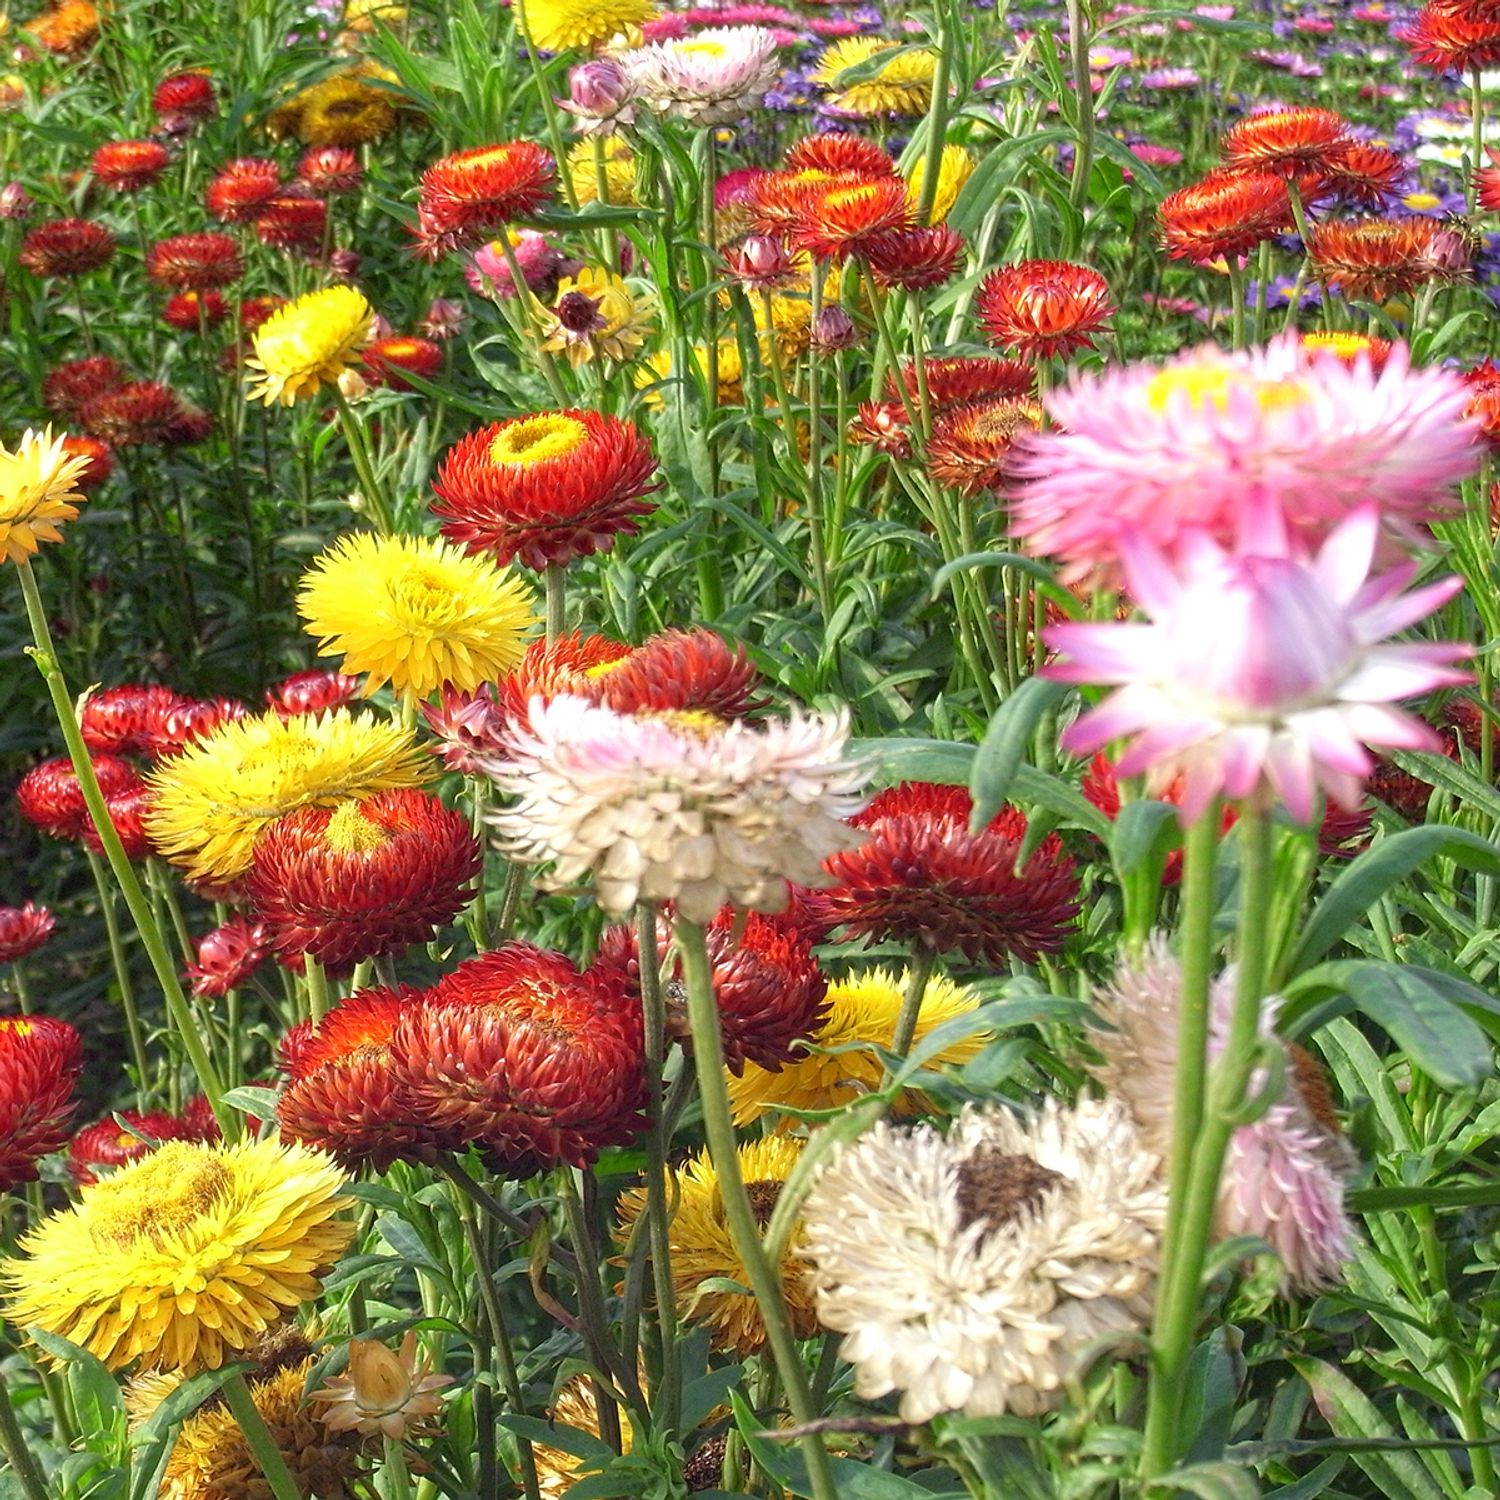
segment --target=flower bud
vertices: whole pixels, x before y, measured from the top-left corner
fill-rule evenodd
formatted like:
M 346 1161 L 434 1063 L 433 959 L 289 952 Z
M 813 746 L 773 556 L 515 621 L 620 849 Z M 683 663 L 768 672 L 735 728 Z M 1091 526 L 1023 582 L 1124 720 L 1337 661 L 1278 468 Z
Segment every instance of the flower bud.
M 832 305 L 821 308 L 813 326 L 811 340 L 814 347 L 826 351 L 835 351 L 848 348 L 857 343 L 860 337 L 857 327 L 848 313 L 841 306 Z
M 329 269 L 334 276 L 348 281 L 358 274 L 361 261 L 360 255 L 351 249 L 339 248 L 331 251 L 329 257 Z
M 452 300 L 439 297 L 433 299 L 418 326 L 418 330 L 425 336 L 440 342 L 454 337 L 460 332 L 464 319 L 464 312 L 460 304 Z
M 617 119 L 627 121 L 631 113 L 629 107 L 634 91 L 631 79 L 617 63 L 607 58 L 600 58 L 576 66 L 569 73 L 570 94 L 567 100 L 558 101 L 562 107 L 575 116 L 578 129 L 585 133 L 600 132 Z
M 34 201 L 21 183 L 17 181 L 11 181 L 0 189 L 0 218 L 11 220 L 22 220 L 29 217 L 34 207 Z
M 783 284 L 791 277 L 794 267 L 792 254 L 780 238 L 772 235 L 753 234 L 747 236 L 737 245 L 725 249 L 724 258 L 730 273 L 748 286 L 765 289 Z

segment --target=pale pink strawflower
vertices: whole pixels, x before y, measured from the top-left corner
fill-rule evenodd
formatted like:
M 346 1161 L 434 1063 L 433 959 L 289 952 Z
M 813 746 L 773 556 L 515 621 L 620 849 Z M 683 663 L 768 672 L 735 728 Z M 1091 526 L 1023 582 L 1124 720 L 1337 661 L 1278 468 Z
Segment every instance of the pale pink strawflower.
M 565 694 L 550 701 L 532 698 L 526 724 L 507 729 L 505 757 L 481 762 L 499 789 L 519 800 L 492 819 L 516 858 L 555 864 L 553 884 L 563 886 L 592 875 L 599 904 L 616 917 L 630 912 L 639 899 L 674 902 L 681 916 L 706 923 L 726 904 L 770 913 L 786 909 L 790 883 L 819 886 L 831 883 L 821 863 L 831 854 L 857 845 L 863 836 L 844 821 L 859 809 L 866 768 L 846 758 L 847 714 L 793 714 L 790 719 L 727 723 L 697 712 L 628 716 Z
M 569 98 L 557 100 L 558 105 L 573 116 L 574 128 L 581 134 L 609 134 L 619 126 L 633 123 L 635 87 L 629 75 L 613 59 L 605 57 L 590 60 L 571 69 L 569 75 Z
M 1389 642 L 1389 637 L 1429 615 L 1463 586 L 1455 576 L 1403 593 L 1417 569 L 1411 562 L 1371 576 L 1380 523 L 1377 508 L 1367 504 L 1336 527 L 1312 558 L 1291 548 L 1277 512 L 1249 519 L 1240 550 L 1230 553 L 1200 531 L 1181 538 L 1175 563 L 1144 539 L 1125 538 L 1122 557 L 1128 589 L 1149 622 L 1071 623 L 1052 627 L 1044 638 L 1065 657 L 1045 672 L 1056 680 L 1118 688 L 1065 732 L 1064 746 L 1087 755 L 1116 739 L 1133 737 L 1116 766 L 1122 777 L 1148 773 L 1154 791 L 1182 776 L 1182 822 L 1193 823 L 1216 796 L 1267 803 L 1279 798 L 1296 821 L 1311 822 L 1319 787 L 1344 808 L 1357 807 L 1373 763 L 1364 746 L 1441 750 L 1432 728 L 1390 704 L 1469 679 L 1450 664 L 1471 654 L 1468 645 L 1443 642 Z
M 1098 374 L 1079 372 L 1046 399 L 1054 428 L 1017 442 L 1012 472 L 1023 484 L 1013 506 L 1013 529 L 1033 552 L 1061 559 L 1066 579 L 1114 573 L 1126 535 L 1171 549 L 1186 528 L 1203 529 L 1227 545 L 1235 536 L 1242 511 L 1268 500 L 1281 508 L 1297 536 L 1315 546 L 1358 505 L 1375 505 L 1386 531 L 1407 542 L 1427 540 L 1424 524 L 1451 511 L 1454 485 L 1475 471 L 1483 454 L 1476 422 L 1466 416 L 1462 377 L 1443 368 L 1411 368 L 1405 346 L 1397 345 L 1378 374 L 1362 356 L 1351 367 L 1330 353 L 1306 350 L 1289 336 L 1260 349 L 1233 353 L 1210 346 L 1196 347 L 1164 365 L 1139 364 Z
M 1274 1036 L 1279 1001 L 1272 996 L 1262 1002 L 1259 1029 L 1262 1043 L 1283 1049 L 1286 1063 L 1282 1093 L 1258 1119 L 1233 1131 L 1220 1183 L 1214 1233 L 1218 1241 L 1251 1234 L 1268 1243 L 1282 1261 L 1287 1283 L 1306 1290 L 1333 1284 L 1353 1254 L 1356 1233 L 1344 1207 L 1345 1184 L 1357 1165 L 1357 1156 L 1339 1128 L 1321 1072 L 1309 1053 Z M 1095 995 L 1095 1009 L 1112 1030 L 1099 1032 L 1093 1040 L 1106 1061 L 1096 1074 L 1109 1091 L 1129 1107 L 1149 1148 L 1166 1157 L 1171 1143 L 1173 1085 L 1182 984 L 1181 967 L 1158 934 L 1138 964 L 1121 964 L 1110 985 Z M 1211 990 L 1209 1050 L 1211 1060 L 1221 1055 L 1227 1039 L 1235 976 L 1232 967 L 1219 976 Z M 1252 1094 L 1266 1088 L 1264 1069 L 1251 1077 Z
M 689 38 L 659 41 L 621 55 L 618 59 L 640 101 L 653 112 L 673 115 L 704 125 L 736 122 L 757 105 L 778 79 L 777 39 L 772 32 L 760 26 L 728 26 L 701 30 Z
M 577 262 L 570 262 L 566 254 L 539 232 L 523 228 L 510 232 L 511 251 L 528 289 L 540 296 L 550 297 L 560 276 L 577 269 Z M 474 291 L 500 299 L 514 298 L 516 294 L 507 257 L 502 242 L 497 240 L 477 250 L 463 267 L 465 279 Z

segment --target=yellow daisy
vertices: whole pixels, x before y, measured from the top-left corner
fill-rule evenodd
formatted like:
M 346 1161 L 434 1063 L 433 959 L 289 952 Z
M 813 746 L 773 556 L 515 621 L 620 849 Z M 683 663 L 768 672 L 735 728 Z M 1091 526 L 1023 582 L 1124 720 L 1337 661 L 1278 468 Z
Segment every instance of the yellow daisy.
M 541 309 L 543 348 L 550 352 L 564 352 L 572 366 L 578 367 L 603 356 L 620 362 L 630 359 L 643 343 L 649 322 L 648 309 L 635 298 L 624 279 L 606 269 L 586 266 L 574 276 L 561 280 L 551 309 Z
M 294 135 L 305 145 L 316 147 L 353 147 L 377 141 L 390 134 L 397 124 L 395 97 L 389 91 L 376 88 L 354 73 L 342 73 L 305 88 L 271 112 L 266 121 L 267 132 L 279 139 Z
M 77 506 L 85 497 L 75 489 L 76 481 L 91 463 L 87 455 L 71 456 L 62 437 L 55 438 L 49 428 L 39 432 L 27 429 L 13 453 L 0 445 L 0 559 L 21 562 L 37 550 L 39 541 L 60 542 L 59 526 L 77 517 Z
M 420 785 L 432 775 L 430 759 L 418 748 L 413 734 L 382 719 L 338 710 L 284 719 L 275 711 L 221 725 L 176 757 L 160 764 L 149 776 L 152 796 L 145 820 L 153 844 L 196 879 L 232 880 L 251 865 L 257 835 L 267 825 L 297 808 L 311 805 L 333 807 L 346 798 L 362 799 L 384 789 Z
M 300 296 L 274 312 L 253 334 L 253 353 L 246 366 L 257 373 L 247 394 L 268 404 L 290 405 L 315 396 L 324 383 L 334 383 L 372 336 L 374 312 L 362 294 L 352 287 L 334 286 Z
M 840 75 L 886 52 L 898 53 L 897 42 L 866 36 L 842 38 L 824 51 L 810 80 L 833 90 L 828 103 L 847 114 L 866 117 L 894 114 L 913 116 L 924 114 L 929 110 L 937 58 L 929 48 L 902 50 L 872 76 L 840 90 Z
M 520 0 L 517 7 L 522 33 L 535 48 L 552 52 L 590 48 L 639 27 L 656 14 L 655 6 L 648 0 Z
M 726 1221 L 717 1173 L 706 1150 L 687 1161 L 673 1176 L 667 1190 L 668 1202 L 675 1205 L 669 1225 L 671 1268 L 679 1315 L 709 1328 L 714 1346 L 746 1357 L 766 1347 L 766 1330 L 753 1294 L 701 1289 L 710 1279 L 727 1279 L 748 1287 L 750 1276 L 735 1250 Z M 800 1157 L 801 1141 L 779 1134 L 740 1146 L 736 1155 L 753 1211 L 763 1230 L 768 1223 L 782 1188 Z M 784 1298 L 797 1338 L 808 1338 L 818 1329 L 811 1296 L 799 1258 L 801 1231 L 792 1233 L 778 1269 Z M 626 1191 L 619 1200 L 622 1241 L 646 1207 L 645 1188 Z
M 606 202 L 612 205 L 627 206 L 638 203 L 636 188 L 636 160 L 627 143 L 620 136 L 607 136 L 599 141 L 603 153 Z M 575 144 L 568 153 L 567 168 L 574 195 L 581 206 L 599 199 L 599 174 L 594 152 L 594 139 L 585 139 Z
M 188 1374 L 218 1367 L 253 1346 L 259 1337 L 321 1291 L 321 1276 L 338 1259 L 353 1233 L 353 1222 L 334 1217 L 352 1201 L 340 1196 L 345 1180 L 330 1158 L 306 1147 L 269 1140 L 231 1145 L 174 1141 L 81 1191 L 79 1204 L 51 1216 L 20 1241 L 25 1257 L 7 1263 L 5 1316 L 19 1326 L 36 1326 L 80 1344 L 113 1370 L 133 1362 Z
M 389 681 L 395 690 L 424 696 L 446 683 L 465 693 L 502 676 L 519 662 L 536 617 L 529 587 L 486 555 L 470 555 L 457 545 L 435 538 L 400 536 L 383 537 L 362 531 L 346 535 L 316 560 L 302 581 L 296 605 L 309 633 L 318 638 L 320 654 L 342 656 L 344 673 L 368 673 L 367 694 Z
M 599 1466 L 588 1464 L 579 1456 L 543 1443 L 533 1445 L 540 1494 L 544 1500 L 560 1500 L 588 1472 Z M 597 1403 L 591 1383 L 585 1376 L 576 1376 L 565 1384 L 559 1392 L 549 1413 L 550 1421 L 559 1428 L 575 1430 L 599 1439 L 600 1429 Z M 633 1446 L 633 1430 L 627 1413 L 623 1409 L 619 1411 L 622 1451 L 629 1455 Z
M 908 976 L 877 968 L 833 983 L 827 991 L 827 1017 L 809 1044 L 815 1049 L 773 1073 L 753 1063 L 747 1065 L 740 1077 L 727 1079 L 736 1123 L 749 1123 L 769 1111 L 785 1108 L 820 1110 L 838 1107 L 879 1086 L 884 1070 L 875 1046 L 892 1047 Z M 924 990 L 913 1042 L 918 1042 L 938 1027 L 977 1008 L 981 1002 L 976 992 L 936 974 Z M 976 1055 L 991 1039 L 988 1032 L 974 1032 L 947 1047 L 927 1063 L 928 1068 L 961 1065 Z M 904 1090 L 892 1111 L 900 1116 L 918 1111 L 925 1101 L 918 1091 Z
M 743 362 L 738 342 L 732 337 L 718 342 L 717 380 L 718 406 L 732 406 L 743 402 Z M 648 404 L 659 407 L 662 403 L 661 387 L 673 377 L 672 351 L 667 347 L 648 356 L 634 376 L 637 385 L 645 389 Z M 704 345 L 694 345 L 691 350 L 694 366 L 702 377 L 706 377 L 706 354 Z
M 346 28 L 357 33 L 373 32 L 378 24 L 395 27 L 406 19 L 407 8 L 394 0 L 348 0 L 345 10 L 343 23 Z
M 974 172 L 976 164 L 972 156 L 960 145 L 945 145 L 940 155 L 934 200 L 926 222 L 934 226 L 945 222 L 962 189 Z M 908 205 L 913 215 L 917 214 L 926 177 L 926 152 L 917 159 L 908 176 Z

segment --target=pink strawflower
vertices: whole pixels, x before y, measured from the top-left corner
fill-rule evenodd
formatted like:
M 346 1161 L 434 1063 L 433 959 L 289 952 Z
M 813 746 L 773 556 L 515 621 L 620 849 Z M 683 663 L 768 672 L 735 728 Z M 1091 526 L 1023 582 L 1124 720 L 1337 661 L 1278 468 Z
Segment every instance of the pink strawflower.
M 540 232 L 523 228 L 510 232 L 511 247 L 516 263 L 529 290 L 549 300 L 561 275 L 572 273 L 578 266 Z M 474 291 L 500 299 L 510 299 L 516 296 L 509 265 L 502 242 L 496 240 L 477 250 L 463 268 L 466 281 Z
M 1470 654 L 1466 644 L 1421 642 L 1381 644 L 1429 614 L 1463 587 L 1455 576 L 1403 594 L 1417 567 L 1408 562 L 1371 577 L 1380 513 L 1371 505 L 1360 507 L 1330 534 L 1314 558 L 1291 549 L 1280 516 L 1268 510 L 1232 553 L 1200 531 L 1183 537 L 1175 564 L 1145 538 L 1129 537 L 1122 544 L 1125 578 L 1149 623 L 1065 623 L 1051 628 L 1045 638 L 1067 658 L 1046 672 L 1059 681 L 1118 686 L 1118 690 L 1066 731 L 1064 745 L 1086 755 L 1118 738 L 1135 737 L 1117 762 L 1120 776 L 1149 773 L 1152 788 L 1160 791 L 1181 775 L 1181 820 L 1191 824 L 1216 796 L 1266 801 L 1279 797 L 1298 822 L 1311 821 L 1318 787 L 1344 808 L 1355 808 L 1374 763 L 1362 746 L 1441 750 L 1441 742 L 1430 726 L 1388 704 L 1468 679 L 1449 664 Z
M 1263 348 L 1235 353 L 1200 345 L 1164 365 L 1140 364 L 1099 374 L 1077 373 L 1045 402 L 1055 427 L 1017 443 L 1013 471 L 1025 484 L 1013 509 L 1013 528 L 1033 552 L 1061 558 L 1066 579 L 1114 571 L 1126 535 L 1170 550 L 1187 527 L 1201 529 L 1229 545 L 1247 507 L 1267 500 L 1279 507 L 1302 542 L 1315 547 L 1358 505 L 1374 504 L 1387 530 L 1409 542 L 1427 540 L 1422 526 L 1453 508 L 1452 486 L 1475 471 L 1482 456 L 1478 425 L 1464 415 L 1465 387 L 1459 374 L 1442 368 L 1411 368 L 1405 347 L 1397 345 L 1378 374 L 1364 358 L 1350 365 L 1327 353 L 1303 349 L 1289 336 Z
M 701 124 L 734 123 L 757 105 L 779 77 L 776 35 L 761 26 L 722 26 L 699 31 L 689 39 L 660 40 L 621 55 L 618 62 L 632 83 L 636 97 L 653 113 L 672 115 Z
M 1233 1131 L 1220 1183 L 1213 1235 L 1220 1240 L 1251 1234 L 1268 1242 L 1283 1263 L 1287 1283 L 1307 1290 L 1333 1284 L 1352 1255 L 1356 1234 L 1343 1206 L 1345 1182 L 1357 1165 L 1357 1156 L 1341 1132 L 1321 1070 L 1308 1052 L 1275 1036 L 1279 1000 L 1269 996 L 1261 1002 L 1259 1029 L 1262 1044 L 1282 1049 L 1286 1063 L 1281 1094 L 1261 1116 Z M 1092 1040 L 1106 1061 L 1096 1074 L 1109 1092 L 1127 1104 L 1148 1147 L 1167 1160 L 1172 1140 L 1173 1088 L 1182 984 L 1181 967 L 1158 935 L 1138 965 L 1121 964 L 1110 985 L 1095 995 L 1095 1009 L 1111 1030 L 1097 1032 Z M 1210 999 L 1209 1056 L 1217 1061 L 1227 1041 L 1235 971 L 1230 967 L 1214 981 Z M 1268 1081 L 1262 1069 L 1251 1080 L 1251 1093 L 1261 1092 Z
M 498 757 L 505 750 L 501 736 L 507 719 L 499 706 L 493 684 L 483 684 L 473 693 L 463 693 L 444 683 L 438 704 L 421 703 L 419 710 L 440 743 L 429 748 L 442 760 L 447 769 L 469 774 L 481 774 L 480 757 Z

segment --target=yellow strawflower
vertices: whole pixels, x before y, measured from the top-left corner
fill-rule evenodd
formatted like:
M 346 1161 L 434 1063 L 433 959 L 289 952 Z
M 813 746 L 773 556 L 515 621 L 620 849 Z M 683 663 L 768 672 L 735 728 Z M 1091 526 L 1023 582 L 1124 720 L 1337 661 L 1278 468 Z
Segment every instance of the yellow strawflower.
M 604 268 L 584 267 L 574 276 L 561 280 L 551 309 L 540 309 L 542 347 L 550 352 L 564 352 L 572 366 L 579 367 L 601 356 L 622 362 L 630 359 L 643 343 L 649 322 L 649 310 L 635 298 L 624 279 Z
M 628 34 L 656 14 L 655 6 L 648 0 L 516 0 L 521 31 L 534 47 L 548 52 L 591 48 L 618 35 Z
M 936 66 L 936 55 L 927 48 L 901 50 L 871 78 L 839 89 L 839 75 L 885 52 L 898 52 L 897 42 L 866 36 L 842 38 L 824 51 L 810 80 L 834 90 L 828 103 L 851 116 L 872 117 L 889 114 L 922 115 L 929 109 Z
M 333 384 L 371 337 L 375 313 L 361 293 L 352 287 L 336 286 L 301 295 L 272 314 L 253 334 L 253 353 L 246 366 L 255 373 L 248 394 L 268 404 L 290 405 L 316 395 L 324 383 Z
M 879 1086 L 884 1068 L 875 1046 L 892 1047 L 908 977 L 880 968 L 834 982 L 826 992 L 827 1016 L 810 1043 L 815 1049 L 773 1073 L 751 1062 L 739 1077 L 727 1079 L 735 1122 L 742 1125 L 780 1108 L 823 1110 L 842 1106 Z M 913 1041 L 918 1042 L 938 1027 L 977 1008 L 981 1002 L 977 993 L 938 974 L 926 984 Z M 926 1064 L 931 1069 L 962 1064 L 975 1056 L 990 1039 L 988 1032 L 974 1032 L 945 1048 Z M 922 1094 L 908 1089 L 898 1097 L 892 1113 L 911 1114 L 923 1106 Z
M 395 690 L 424 696 L 447 683 L 466 693 L 505 674 L 519 661 L 536 618 L 528 585 L 484 555 L 471 555 L 455 544 L 434 538 L 401 536 L 383 537 L 362 531 L 344 536 L 315 561 L 301 583 L 296 605 L 309 633 L 318 638 L 320 654 L 343 656 L 342 671 L 368 674 L 367 693 L 390 681 Z
M 925 222 L 934 226 L 945 222 L 962 189 L 974 172 L 976 164 L 972 156 L 961 146 L 950 144 L 944 146 L 940 156 L 934 200 Z M 907 201 L 913 216 L 917 215 L 926 176 L 926 152 L 917 159 L 908 176 Z
M 596 139 L 601 148 L 604 159 L 605 196 L 608 203 L 617 206 L 635 205 L 638 201 L 636 190 L 636 160 L 627 143 L 619 135 L 580 140 L 568 151 L 567 170 L 574 193 L 580 205 L 595 202 L 599 197 L 599 172 L 594 153 Z
M 77 517 L 77 505 L 86 498 L 76 490 L 76 480 L 89 466 L 88 456 L 70 456 L 61 437 L 54 437 L 49 427 L 41 432 L 27 429 L 13 452 L 0 445 L 0 559 L 19 562 L 36 552 L 39 542 L 61 542 L 60 525 Z
M 297 808 L 310 805 L 331 807 L 348 798 L 362 799 L 384 789 L 416 786 L 431 778 L 431 764 L 410 732 L 373 716 L 336 711 L 284 719 L 276 711 L 223 724 L 177 756 L 160 764 L 149 776 L 152 796 L 145 820 L 152 842 L 194 879 L 231 880 L 251 866 L 256 836 L 265 826 Z
M 37 1326 L 86 1348 L 112 1370 L 131 1363 L 189 1374 L 234 1360 L 321 1290 L 321 1277 L 337 1260 L 354 1232 L 354 1221 L 335 1217 L 352 1201 L 340 1196 L 345 1180 L 328 1155 L 305 1147 L 268 1140 L 228 1145 L 173 1141 L 81 1191 L 79 1204 L 51 1215 L 19 1243 L 25 1257 L 5 1265 L 5 1316 L 19 1327 Z

